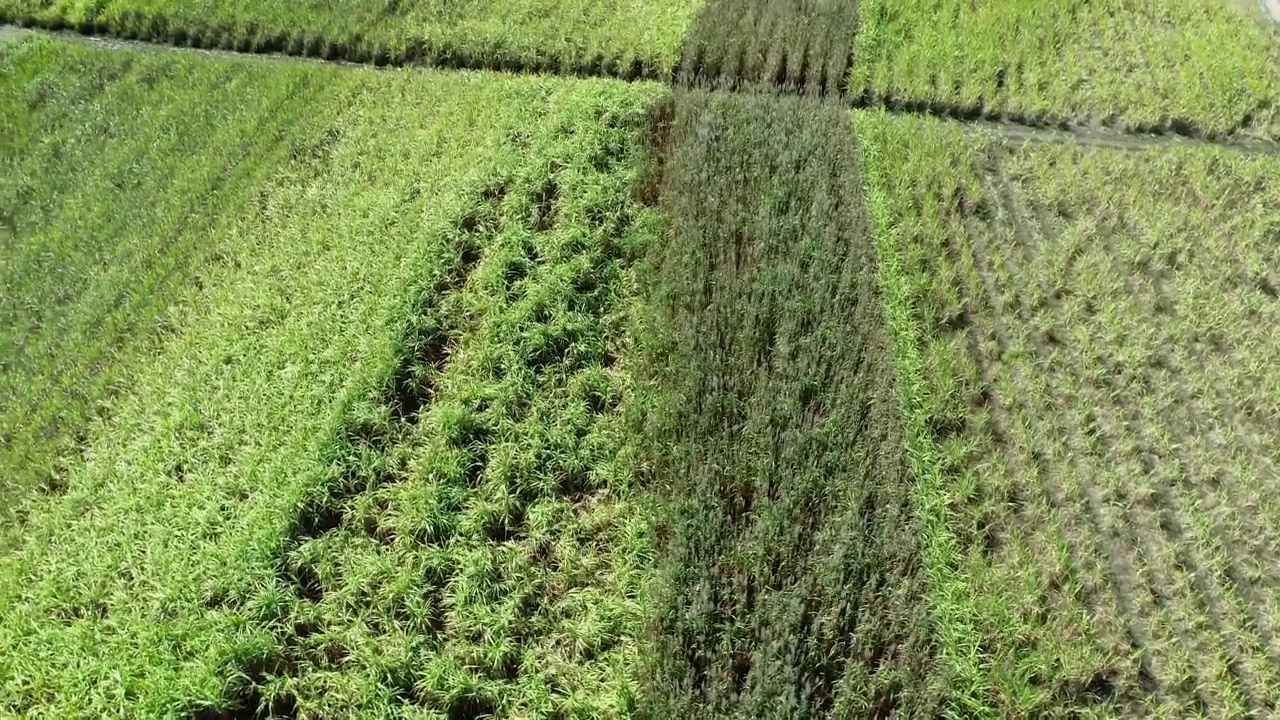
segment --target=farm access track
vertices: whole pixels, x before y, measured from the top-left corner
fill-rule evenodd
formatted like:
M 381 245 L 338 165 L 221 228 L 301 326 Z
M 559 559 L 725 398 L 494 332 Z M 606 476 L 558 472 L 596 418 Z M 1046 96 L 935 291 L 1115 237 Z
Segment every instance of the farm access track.
M 635 64 L 616 68 L 602 61 L 576 66 L 558 68 L 486 62 L 458 55 L 445 57 L 327 56 L 303 46 L 295 53 L 289 45 L 273 45 L 247 50 L 199 44 L 199 38 L 187 38 L 194 44 L 180 45 L 166 39 L 130 39 L 115 35 L 109 28 L 93 27 L 87 33 L 63 27 L 42 27 L 0 21 L 0 42 L 33 34 L 70 42 L 142 52 L 192 53 L 223 57 L 266 59 L 275 62 L 303 62 L 353 68 L 435 68 L 613 78 L 627 81 L 666 80 L 669 84 L 728 92 L 806 96 L 820 102 L 838 104 L 862 110 L 883 110 L 889 113 L 930 117 L 999 136 L 1012 145 L 1044 142 L 1137 151 L 1180 146 L 1213 146 L 1251 155 L 1280 156 L 1280 140 L 1241 136 L 1237 133 L 1218 136 L 1205 134 L 1192 124 L 1175 120 L 1160 127 L 1132 129 L 1114 127 L 1096 120 L 1086 121 L 990 113 L 974 108 L 942 103 L 866 95 L 850 98 L 844 86 L 827 82 L 825 71 L 821 80 L 806 78 L 803 62 L 800 77 L 786 75 L 786 57 L 774 73 L 763 72 L 758 80 L 745 80 L 734 74 L 709 73 L 700 61 L 682 62 L 666 77 L 654 69 Z M 853 58 L 851 53 L 845 61 L 846 71 Z

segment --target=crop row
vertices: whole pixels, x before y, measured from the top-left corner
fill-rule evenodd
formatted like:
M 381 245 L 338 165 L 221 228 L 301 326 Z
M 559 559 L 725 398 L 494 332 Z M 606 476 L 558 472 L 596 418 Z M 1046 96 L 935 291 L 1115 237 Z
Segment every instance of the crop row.
M 0 710 L 7 714 L 392 716 L 877 715 L 1031 716 L 1266 715 L 1280 702 L 1277 606 L 1274 425 L 1280 377 L 1270 366 L 1280 295 L 1273 214 L 1276 160 L 1192 147 L 1151 154 L 1030 145 L 1014 150 L 988 134 L 766 93 L 720 93 L 638 84 L 444 73 L 396 74 L 92 49 L 32 37 L 0 48 L 1 94 L 19 151 L 5 161 L 3 232 L 17 240 L 3 267 L 4 375 L 4 462 L 33 471 L 14 492 L 23 522 L 0 557 Z M 784 88 L 825 97 L 867 91 L 845 86 L 844 3 L 711 3 L 695 23 L 689 85 Z M 893 27 L 896 10 L 863 4 L 864 35 Z M 1236 17 L 1172 5 L 1165 11 L 1186 26 Z M 645 132 L 663 152 L 661 180 L 651 175 Z
M 96 65 L 87 56 L 35 42 L 6 57 L 6 81 L 0 94 L 9 126 L 1 204 L 7 238 L 0 278 L 4 374 L 0 378 L 0 478 L 6 520 L 19 521 L 33 489 L 56 495 L 66 490 L 68 465 L 86 448 L 85 428 L 92 417 L 110 414 L 109 400 L 126 390 L 126 378 L 151 349 L 153 339 L 176 329 L 168 311 L 232 258 L 209 240 L 238 206 L 245 204 L 286 158 L 306 110 L 305 95 L 323 92 L 294 70 L 264 78 L 246 65 L 226 65 L 217 72 L 199 72 L 198 63 L 176 58 L 132 69 L 118 62 Z M 190 98 L 184 106 L 164 106 L 142 113 L 154 91 L 147 85 L 166 84 L 190 67 Z
M 1280 129 L 1276 98 L 1280 97 L 1280 38 L 1262 13 L 1244 3 L 1204 3 L 1197 0 L 1107 0 L 1103 2 L 1013 0 L 997 3 L 973 3 L 962 0 L 865 0 L 859 4 L 860 22 L 854 52 L 857 61 L 848 82 L 850 93 L 868 105 L 950 108 L 951 114 L 999 119 L 1008 115 L 1033 124 L 1103 124 L 1131 131 L 1219 137 L 1237 133 L 1276 136 Z
M 550 0 L 473 3 L 453 9 L 425 2 L 368 0 L 344 5 L 341 13 L 321 2 L 206 0 L 200 3 L 121 0 L 89 4 L 60 0 L 0 0 L 0 21 L 210 49 L 276 53 L 378 64 L 405 64 L 666 80 L 673 77 L 689 86 L 765 89 L 845 99 L 863 108 L 880 107 L 967 118 L 1008 119 L 1031 125 L 1099 125 L 1135 132 L 1216 138 L 1240 135 L 1276 136 L 1280 125 L 1280 41 L 1263 16 L 1244 3 L 1165 0 L 1043 3 L 1027 0 L 978 5 L 963 1 L 824 0 L 801 4 L 770 0 L 675 0 L 622 6 L 597 0 L 570 5 Z
M 797 3 L 780 0 L 712 0 L 698 13 L 683 46 L 677 79 L 682 85 L 718 89 L 779 91 L 783 93 L 835 98 L 844 94 L 853 59 L 853 40 L 858 20 L 857 3 L 847 0 L 824 0 L 812 3 Z
M 845 99 L 856 106 L 970 119 L 1009 120 L 1036 126 L 1106 126 L 1133 132 L 1220 138 L 1237 134 L 1276 136 L 1280 123 L 1276 109 L 1280 91 L 1280 41 L 1260 13 L 1249 14 L 1232 3 L 1209 4 L 1191 0 L 1132 2 L 1038 2 L 1031 0 L 976 4 L 964 1 L 828 0 L 801 4 L 761 0 L 711 0 L 697 14 L 682 48 L 679 77 L 685 84 L 721 88 L 769 90 Z
M 630 264 L 650 239 L 651 212 L 631 203 L 644 110 L 636 105 L 595 125 L 563 127 L 553 138 L 552 160 L 488 178 L 450 232 L 401 336 L 399 364 L 384 385 L 348 411 L 325 482 L 303 502 L 285 540 L 278 573 L 288 611 L 275 651 L 252 685 L 240 686 L 241 707 L 263 704 L 321 717 L 361 717 L 439 711 L 450 717 L 515 716 L 627 717 L 635 711 L 634 675 L 643 614 L 641 600 L 653 555 L 651 532 L 634 478 L 634 445 L 623 432 L 626 408 L 634 400 L 622 340 L 629 321 L 624 304 Z

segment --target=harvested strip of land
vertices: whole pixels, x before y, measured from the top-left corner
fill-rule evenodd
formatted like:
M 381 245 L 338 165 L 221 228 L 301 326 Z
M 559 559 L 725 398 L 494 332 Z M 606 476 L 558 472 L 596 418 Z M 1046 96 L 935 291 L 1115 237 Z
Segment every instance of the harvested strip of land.
M 1006 146 L 997 136 L 961 133 L 943 123 L 870 114 L 859 118 L 860 139 L 867 150 L 886 304 L 897 343 L 898 370 L 917 476 L 914 499 L 925 530 L 925 559 L 942 655 L 950 660 L 953 708 L 970 716 L 1261 716 L 1275 710 L 1280 674 L 1274 623 L 1280 580 L 1269 568 L 1280 528 L 1269 507 L 1278 461 L 1274 445 L 1280 377 L 1273 369 L 1279 259 L 1272 199 L 1279 193 L 1280 162 L 1203 147 L 1137 154 L 1062 145 Z
M 0 713 L 7 716 L 397 717 L 416 713 L 626 716 L 639 627 L 638 588 L 649 566 L 620 425 L 629 389 L 625 342 L 628 267 L 657 224 L 637 198 L 649 109 L 663 91 L 657 85 L 458 74 L 356 71 L 109 51 L 29 38 L 0 49 L 16 172 L 6 173 L 7 251 L 24 248 L 23 265 L 68 269 L 67 283 L 42 286 L 59 301 L 14 308 L 5 328 L 58 326 L 91 341 L 111 298 L 126 291 L 164 310 L 154 341 L 138 353 L 108 416 L 89 423 L 59 487 L 31 502 L 21 534 L 0 561 Z M 81 270 L 123 254 L 162 259 L 182 235 L 205 252 L 112 275 Z M 186 285 L 175 295 L 145 279 L 170 264 L 185 271 Z M 227 134 L 247 142 L 234 165 L 203 146 Z M 52 368 L 77 358 L 50 348 Z M 215 86 L 239 98 L 219 108 Z M 163 153 L 170 163 L 152 167 L 150 153 Z M 209 135 L 185 136 L 193 121 Z M 119 249 L 95 238 L 121 238 Z
M 693 0 L 659 0 L 648 2 L 530 0 L 439 3 L 420 0 L 362 0 L 337 4 L 320 0 L 199 0 L 112 0 L 87 4 L 70 0 L 0 0 L 0 21 L 196 47 L 279 53 L 383 64 L 419 64 L 486 69 L 534 70 L 544 72 L 636 78 L 665 78 L 675 66 L 680 42 L 698 4 Z

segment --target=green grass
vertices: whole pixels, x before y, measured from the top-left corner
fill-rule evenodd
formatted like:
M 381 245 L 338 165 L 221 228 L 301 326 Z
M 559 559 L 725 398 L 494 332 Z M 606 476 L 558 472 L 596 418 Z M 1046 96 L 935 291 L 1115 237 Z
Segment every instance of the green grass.
M 1009 149 L 997 137 L 927 121 L 862 113 L 856 120 L 864 152 L 888 319 L 897 345 L 897 372 L 915 477 L 913 500 L 922 522 L 930 604 L 951 687 L 948 711 L 954 717 L 1223 717 L 1264 714 L 1275 704 L 1280 670 L 1271 642 L 1279 581 L 1267 568 L 1277 529 L 1271 513 L 1255 509 L 1275 492 L 1267 483 L 1277 458 L 1264 439 L 1274 433 L 1274 374 L 1262 359 L 1273 352 L 1276 250 L 1274 214 L 1264 200 L 1276 193 L 1277 161 L 1201 147 L 1135 152 L 1035 144 Z
M 682 36 L 698 4 L 693 0 L 657 0 L 650 2 L 610 2 L 606 0 L 460 0 L 448 3 L 419 0 L 359 0 L 337 4 L 320 0 L 198 0 L 111 0 L 89 3 L 78 0 L 0 0 L 0 18 L 45 26 L 104 31 L 116 36 L 239 50 L 265 50 L 363 61 L 425 62 L 492 68 L 522 68 L 629 76 L 662 77 L 673 68 Z
M 642 430 L 651 448 L 646 474 L 662 504 L 662 584 L 654 600 L 657 638 L 643 717 L 857 717 L 895 711 L 904 716 L 931 717 L 942 686 L 936 680 L 915 526 L 908 499 L 910 484 L 892 379 L 891 352 L 876 291 L 875 252 L 869 237 L 849 114 L 839 108 L 771 97 L 678 93 L 668 139 L 662 205 L 668 229 L 647 267 L 651 330 L 643 332 L 656 409 Z
M 863 0 L 859 5 L 859 22 L 849 89 L 854 96 L 869 95 L 895 102 L 918 103 L 995 115 L 1008 114 L 1033 121 L 1107 122 L 1129 129 L 1195 130 L 1216 136 L 1237 131 L 1276 137 L 1280 129 L 1280 38 L 1254 2 L 1183 0 L 1107 0 L 1103 2 L 1016 0 L 974 3 L 963 0 Z
M 650 542 L 639 519 L 627 444 L 618 429 L 631 394 L 625 341 L 630 259 L 653 231 L 654 215 L 632 200 L 648 109 L 663 91 L 652 85 L 505 78 L 480 74 L 386 73 L 115 52 L 29 40 L 3 48 L 3 91 L 17 154 L 6 157 L 6 198 L 31 183 L 4 245 L 28 263 L 65 271 L 66 284 L 29 289 L 58 348 L 93 347 L 105 303 L 125 287 L 162 324 L 150 340 L 130 339 L 108 415 L 82 426 L 82 451 L 65 467 L 61 491 L 33 501 L 20 536 L 0 560 L 0 714 L 36 717 L 182 716 L 204 708 L 251 715 L 260 708 L 307 717 L 438 717 L 487 709 L 527 717 L 623 715 L 630 701 L 640 610 L 636 603 Z M 152 286 L 146 257 L 167 241 L 201 249 L 177 263 L 185 280 Z

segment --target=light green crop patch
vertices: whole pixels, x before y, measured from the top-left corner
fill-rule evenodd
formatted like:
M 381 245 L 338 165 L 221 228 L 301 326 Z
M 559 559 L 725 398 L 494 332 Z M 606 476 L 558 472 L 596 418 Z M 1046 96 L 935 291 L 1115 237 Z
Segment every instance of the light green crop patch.
M 362 71 L 106 51 L 33 40 L 3 50 L 6 153 L 4 282 L 27 301 L 6 308 L 4 357 L 52 399 L 69 383 L 95 402 L 113 395 L 98 388 L 101 365 L 75 356 L 101 353 L 118 388 L 104 416 L 81 429 L 81 453 L 68 462 L 59 489 L 32 502 L 20 533 L 0 560 L 0 714 L 37 717 L 169 716 L 209 708 L 252 711 L 258 702 L 315 714 L 345 676 L 325 671 L 288 679 L 300 660 L 281 644 L 303 634 L 296 612 L 309 590 L 283 564 L 309 513 L 298 509 L 332 480 L 349 412 L 381 387 L 402 360 L 404 327 L 451 258 L 460 227 L 476 242 L 476 272 L 498 283 L 508 261 L 530 278 L 509 301 L 476 288 L 460 316 L 499 340 L 542 352 L 524 402 L 538 411 L 522 427 L 570 413 L 574 428 L 593 428 L 581 397 L 616 396 L 627 383 L 612 358 L 619 351 L 627 243 L 642 242 L 649 212 L 629 199 L 640 130 L 661 86 L 484 75 Z M 626 690 L 595 692 L 598 677 L 625 677 L 638 608 L 627 600 L 642 574 L 643 536 L 619 550 L 593 551 L 587 585 L 535 626 L 548 652 L 591 652 L 579 665 L 516 665 L 533 678 L 482 700 L 533 715 L 554 711 L 570 692 L 576 707 L 617 707 Z M 609 420 L 586 452 L 548 429 L 545 442 L 567 444 L 583 471 L 572 499 L 532 512 L 530 523 L 557 537 L 564 522 L 615 535 L 636 524 Z M 349 635 L 350 688 L 372 688 L 346 712 L 432 714 L 431 705 L 408 706 L 391 680 L 385 641 L 367 628 L 370 606 L 320 603 L 315 610 Z M 457 364 L 419 443 L 434 446 L 427 428 L 459 422 L 498 349 L 459 338 L 480 365 Z M 422 703 L 467 705 L 479 687 L 448 656 L 433 665 L 454 675 L 404 680 Z M 494 503 L 463 486 L 461 518 L 479 528 L 457 551 L 495 573 L 503 545 L 482 534 Z M 595 285 L 612 314 L 561 314 L 580 267 L 608 245 Z M 533 231 L 514 223 L 491 258 L 487 215 L 498 180 L 510 188 L 504 212 L 528 214 Z M 553 233 L 562 266 L 542 271 L 543 255 L 511 255 L 529 233 Z M 507 301 L 532 314 L 529 326 L 502 325 Z M 327 560 L 356 567 L 356 558 L 378 558 L 359 534 L 351 542 L 364 553 Z M 557 360 L 559 350 L 592 364 L 571 374 Z M 5 384 L 6 398 L 41 406 L 18 385 Z M 438 482 L 426 455 L 418 483 Z M 426 562 L 414 545 L 398 566 Z M 527 198 L 557 187 L 532 211 Z M 466 612 L 469 596 L 463 593 L 449 611 Z M 395 510 L 418 513 L 419 495 Z M 306 553 L 326 547 L 318 532 Z
M 1274 433 L 1277 374 L 1263 358 L 1274 354 L 1278 258 L 1275 213 L 1266 200 L 1277 195 L 1277 159 L 1188 144 L 1142 152 L 1034 142 L 1012 148 L 995 133 L 967 131 L 953 123 L 869 113 L 856 115 L 878 247 L 881 286 L 896 347 L 898 385 L 905 413 L 932 612 L 949 679 L 952 717 L 1224 717 L 1263 714 L 1280 699 L 1280 665 L 1269 649 L 1279 583 L 1265 562 L 1280 533 L 1274 514 L 1259 509 L 1277 494 L 1268 483 L 1277 458 L 1264 439 Z
M 1159 0 L 1124 1 L 952 0 L 865 0 L 859 5 L 860 20 L 849 92 L 896 101 L 927 103 L 1039 121 L 1060 120 L 1115 123 L 1126 129 L 1192 131 L 1218 135 L 1239 131 L 1275 136 L 1280 130 L 1280 37 L 1264 15 L 1248 3 Z
M 124 390 L 124 377 L 146 360 L 154 339 L 176 329 L 168 308 L 197 291 L 232 255 L 209 238 L 227 233 L 226 225 L 315 128 L 308 112 L 350 89 L 349 76 L 232 63 L 209 67 L 183 58 L 137 63 L 121 56 L 99 63 L 100 54 L 75 51 L 29 38 L 0 55 L 4 71 L 0 100 L 6 118 L 0 178 L 0 317 L 5 318 L 0 335 L 0 436 L 0 489 L 6 521 L 22 514 L 24 501 L 36 490 L 55 495 L 66 489 L 68 466 L 84 448 L 86 423 L 109 412 L 109 400 Z
M 46 25 L 109 29 L 113 35 L 237 49 L 261 49 L 365 60 L 377 58 L 542 69 L 594 70 L 611 75 L 665 76 L 674 66 L 681 40 L 699 4 L 696 0 L 615 1 L 607 0 L 463 0 L 444 2 L 429 0 L 361 0 L 337 4 L 320 0 L 195 0 L 111 0 L 89 4 L 75 0 L 0 0 L 0 18 Z

